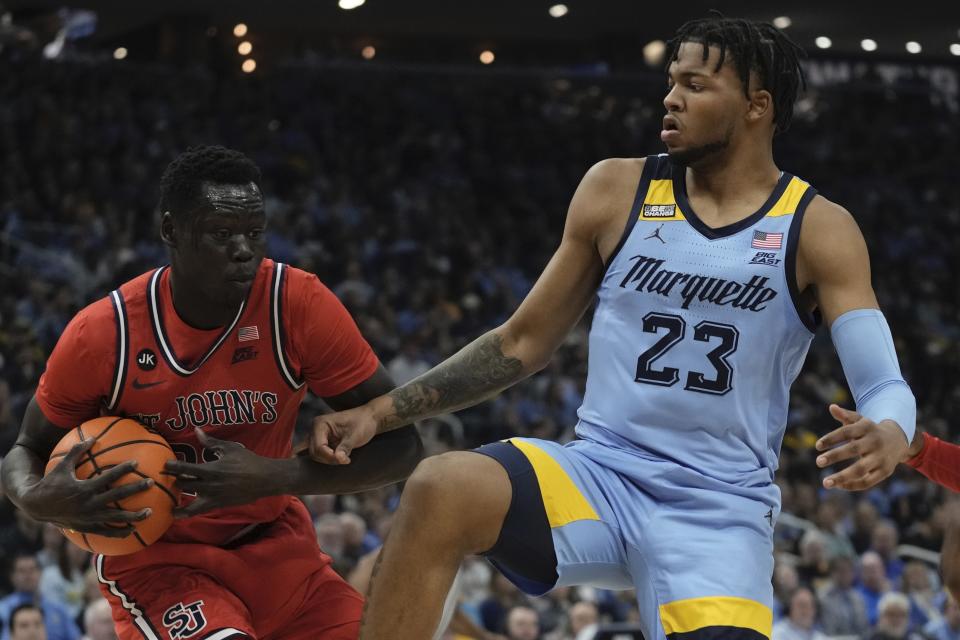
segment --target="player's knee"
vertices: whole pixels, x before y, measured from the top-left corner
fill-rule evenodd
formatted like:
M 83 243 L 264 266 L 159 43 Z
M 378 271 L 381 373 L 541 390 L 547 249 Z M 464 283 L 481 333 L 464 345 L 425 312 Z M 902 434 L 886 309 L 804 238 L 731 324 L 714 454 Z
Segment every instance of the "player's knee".
M 456 505 L 456 497 L 463 489 L 462 483 L 463 479 L 455 460 L 456 456 L 451 453 L 428 457 L 421 461 L 405 484 L 403 496 L 404 502 L 408 503 L 410 508 L 427 511 L 445 511 L 452 504 Z
M 509 478 L 499 463 L 488 457 L 468 452 L 452 452 L 424 459 L 408 480 L 403 492 L 402 507 L 412 516 L 430 520 L 430 535 L 440 538 L 451 538 L 470 552 L 484 551 L 495 542 L 504 516 L 509 508 L 512 492 Z

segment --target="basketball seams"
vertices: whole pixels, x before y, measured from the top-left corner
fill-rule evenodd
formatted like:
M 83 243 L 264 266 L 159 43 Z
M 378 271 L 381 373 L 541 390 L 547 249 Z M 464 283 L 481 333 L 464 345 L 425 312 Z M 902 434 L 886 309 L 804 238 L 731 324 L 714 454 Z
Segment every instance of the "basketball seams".
M 166 442 L 159 442 L 155 440 L 139 439 L 137 440 L 128 440 L 121 443 L 100 449 L 91 455 L 92 459 L 98 457 L 106 453 L 129 445 L 138 444 L 151 444 L 166 447 L 172 454 L 172 450 Z
M 172 458 L 173 450 L 161 436 L 135 420 L 125 417 L 105 417 L 76 426 L 72 439 L 65 436 L 62 446 L 68 450 L 49 455 L 48 465 L 68 455 L 71 447 L 93 439 L 93 445 L 76 464 L 76 473 L 87 478 L 96 477 L 124 462 L 113 463 L 120 451 L 102 458 L 106 453 L 119 450 L 128 445 L 136 446 L 149 444 L 163 446 Z M 104 524 L 113 530 L 129 532 L 133 537 L 126 546 L 135 541 L 138 548 L 149 547 L 144 536 L 153 537 L 156 527 L 151 526 L 142 533 L 134 523 L 108 523 Z M 99 553 L 101 536 L 76 531 L 74 537 L 66 536 L 90 552 Z M 179 501 L 172 489 L 159 482 L 153 482 L 169 499 L 173 508 L 178 507 Z M 162 462 L 163 454 L 147 452 L 143 454 L 153 461 Z M 131 469 L 130 473 L 143 479 L 151 479 L 149 475 L 137 469 Z M 109 505 L 123 511 L 122 500 L 115 500 Z M 119 423 L 125 423 L 115 436 L 107 436 Z M 150 435 L 144 439 L 143 429 Z M 116 443 L 122 441 L 104 448 L 103 444 Z M 135 548 L 120 553 L 128 553 L 137 549 Z M 109 543 L 108 539 L 103 541 L 105 545 Z M 162 499 L 155 497 L 150 501 Z M 68 446 L 71 439 L 74 443 Z

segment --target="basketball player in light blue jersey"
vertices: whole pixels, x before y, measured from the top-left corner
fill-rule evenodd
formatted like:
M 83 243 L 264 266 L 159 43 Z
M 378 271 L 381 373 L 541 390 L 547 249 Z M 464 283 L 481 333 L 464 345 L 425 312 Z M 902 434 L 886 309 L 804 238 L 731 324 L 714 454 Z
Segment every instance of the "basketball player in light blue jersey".
M 476 404 L 544 367 L 595 297 L 599 297 L 591 331 L 587 387 L 574 442 L 566 445 L 524 437 L 423 460 L 409 481 L 373 580 L 361 636 L 362 640 L 420 640 L 433 636 L 444 598 L 465 554 L 482 553 L 525 592 L 539 595 L 558 585 L 588 584 L 613 589 L 636 588 L 645 639 L 769 639 L 772 625 L 772 532 L 779 510 L 779 493 L 773 481 L 788 410 L 789 389 L 801 366 L 820 318 L 829 327 L 860 414 L 830 407 L 838 421 L 870 426 L 842 450 L 860 460 L 826 480 L 830 486 L 855 489 L 888 476 L 905 453 L 915 430 L 915 401 L 899 370 L 892 339 L 871 287 L 869 261 L 864 239 L 850 214 L 774 164 L 773 136 L 787 127 L 802 80 L 797 47 L 771 25 L 713 17 L 684 25 L 671 43 L 662 138 L 668 153 L 643 159 L 607 159 L 589 170 L 572 199 L 560 247 L 529 295 L 512 317 L 424 375 L 361 408 L 316 419 L 311 455 L 334 464 L 348 464 L 350 451 L 380 433 L 417 420 Z

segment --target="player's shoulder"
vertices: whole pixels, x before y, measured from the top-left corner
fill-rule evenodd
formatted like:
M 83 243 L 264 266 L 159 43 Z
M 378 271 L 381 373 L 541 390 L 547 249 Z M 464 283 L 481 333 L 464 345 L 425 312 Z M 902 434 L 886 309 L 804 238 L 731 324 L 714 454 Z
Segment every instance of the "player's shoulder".
M 584 180 L 601 189 L 615 187 L 627 183 L 631 183 L 636 186 L 647 162 L 647 158 L 643 157 L 637 158 L 628 158 L 617 157 L 604 159 L 594 164 L 586 173 Z
M 285 264 L 285 285 L 289 293 L 296 295 L 306 293 L 312 291 L 330 291 L 316 274 L 304 270 L 287 264 Z
M 800 239 L 805 242 L 812 240 L 818 241 L 844 239 L 850 234 L 860 235 L 860 230 L 852 214 L 844 207 L 817 193 L 810 202 L 805 211 Z
M 629 209 L 640 183 L 646 161 L 644 158 L 607 158 L 596 163 L 587 171 L 574 197 L 572 210 L 577 216 L 601 222 L 609 216 L 621 216 L 625 206 Z
M 297 315 L 306 312 L 316 311 L 318 307 L 329 308 L 330 304 L 337 299 L 335 295 L 316 274 L 302 269 L 284 264 L 284 284 L 283 303 L 286 310 Z
M 114 305 L 109 294 L 89 304 L 76 313 L 74 317 L 73 322 L 96 326 L 107 322 L 114 323 L 116 314 Z

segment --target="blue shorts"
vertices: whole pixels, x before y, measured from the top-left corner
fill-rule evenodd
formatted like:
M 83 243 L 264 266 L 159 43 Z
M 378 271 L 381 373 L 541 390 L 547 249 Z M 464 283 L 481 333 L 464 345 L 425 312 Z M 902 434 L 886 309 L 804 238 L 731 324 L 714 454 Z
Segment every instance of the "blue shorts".
M 475 450 L 502 462 L 514 486 L 514 497 L 497 544 L 486 555 L 522 590 L 537 596 L 555 586 L 586 585 L 617 590 L 636 588 L 643 633 L 646 640 L 770 639 L 772 627 L 773 524 L 777 509 L 767 501 L 721 491 L 711 480 L 690 469 L 640 451 L 619 449 L 582 439 L 565 445 L 543 440 L 516 438 Z M 542 558 L 528 550 L 552 546 L 555 565 L 545 572 Z M 523 557 L 531 558 L 525 567 Z

